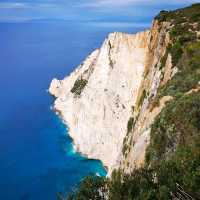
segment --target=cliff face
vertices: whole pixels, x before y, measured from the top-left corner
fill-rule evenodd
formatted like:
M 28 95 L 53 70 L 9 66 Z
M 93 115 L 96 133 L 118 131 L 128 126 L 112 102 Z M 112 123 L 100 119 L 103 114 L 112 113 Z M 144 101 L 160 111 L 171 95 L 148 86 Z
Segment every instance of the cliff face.
M 150 127 L 156 117 L 165 105 L 165 103 L 172 98 L 168 97 L 163 98 L 159 107 L 152 109 L 150 105 L 151 100 L 156 96 L 157 90 L 160 84 L 166 83 L 177 70 L 172 67 L 170 54 L 167 54 L 167 60 L 165 66 L 161 70 L 161 59 L 165 55 L 167 47 L 170 41 L 168 30 L 171 26 L 167 21 L 158 25 L 158 21 L 154 21 L 152 28 L 148 31 L 135 34 L 114 33 L 110 34 L 103 44 L 101 48 L 95 51 L 71 74 L 63 80 L 54 79 L 50 85 L 49 92 L 57 98 L 54 105 L 54 109 L 59 113 L 66 124 L 69 128 L 69 134 L 73 138 L 76 150 L 90 158 L 95 159 L 100 159 L 107 168 L 109 173 L 115 168 L 121 167 L 127 172 L 132 169 L 140 166 L 144 163 L 145 151 L 149 143 L 150 135 Z
M 162 11 L 154 21 L 151 30 L 135 34 L 112 33 L 107 38 L 100 49 L 95 50 L 75 71 L 63 80 L 54 79 L 50 85 L 49 92 L 56 97 L 54 108 L 59 113 L 66 124 L 69 128 L 69 134 L 73 138 L 76 150 L 93 159 L 100 159 L 108 169 L 109 174 L 116 168 L 121 168 L 124 172 L 129 173 L 135 169 L 144 165 L 147 157 L 151 160 L 148 164 L 170 152 L 175 151 L 180 139 L 180 136 L 185 128 L 179 130 L 181 122 L 182 114 L 180 114 L 178 123 L 172 116 L 168 116 L 167 110 L 173 111 L 176 107 L 175 105 L 184 101 L 189 101 L 186 96 L 199 91 L 199 40 L 199 5 L 194 5 L 188 8 L 172 12 Z M 159 118 L 164 118 L 160 122 Z M 175 134 L 174 139 L 171 135 Z
M 119 157 L 127 130 L 127 123 L 132 113 L 132 108 L 136 103 L 137 98 L 142 80 L 149 49 L 149 31 L 145 31 L 134 35 L 119 33 L 112 33 L 107 38 L 100 49 L 93 52 L 72 74 L 61 81 L 54 79 L 48 91 L 57 98 L 54 105 L 54 109 L 58 111 L 69 128 L 69 135 L 73 138 L 76 150 L 86 155 L 90 158 L 96 159 L 100 159 L 106 167 L 110 170 L 119 165 Z
M 97 177 L 86 179 L 81 186 L 81 190 L 74 194 L 74 198 L 81 195 L 86 199 L 93 199 L 94 196 L 99 195 L 99 199 L 181 199 L 199 199 L 200 193 L 199 185 L 200 181 L 199 167 L 200 163 L 200 62 L 200 4 L 194 4 L 189 7 L 172 11 L 162 11 L 156 16 L 151 29 L 147 31 L 133 35 L 118 33 L 111 34 L 100 49 L 93 52 L 83 64 L 68 77 L 61 81 L 53 79 L 49 91 L 56 96 L 55 107 L 70 128 L 70 134 L 73 138 L 77 149 L 91 158 L 101 159 L 108 168 L 108 173 L 113 172 L 110 178 Z M 91 186 L 87 193 L 88 187 L 88 180 Z
M 146 149 L 149 144 L 150 140 L 151 125 L 153 124 L 154 120 L 164 107 L 166 102 L 170 101 L 173 98 L 170 96 L 164 96 L 160 101 L 158 105 L 154 106 L 153 103 L 156 96 L 159 86 L 166 84 L 173 76 L 177 72 L 177 68 L 172 66 L 171 54 L 167 52 L 167 48 L 170 43 L 170 39 L 169 32 L 170 28 L 170 23 L 164 22 L 159 24 L 157 20 L 155 20 L 149 34 L 150 40 L 148 44 L 148 53 L 142 80 L 137 98 L 132 115 L 132 124 L 129 131 L 124 139 L 122 151 L 120 161 L 121 159 L 120 166 L 124 171 L 129 173 L 135 168 L 141 167 L 144 163 L 145 159 L 145 155 Z M 163 62 L 163 58 L 166 57 L 164 64 Z

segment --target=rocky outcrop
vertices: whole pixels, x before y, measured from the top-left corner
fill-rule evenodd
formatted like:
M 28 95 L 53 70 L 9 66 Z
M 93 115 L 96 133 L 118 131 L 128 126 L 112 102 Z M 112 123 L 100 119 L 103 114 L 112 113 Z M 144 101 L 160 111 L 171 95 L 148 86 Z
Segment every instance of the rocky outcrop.
M 115 168 L 121 167 L 127 172 L 136 167 L 141 166 L 144 162 L 145 151 L 149 142 L 150 134 L 150 127 L 156 117 L 165 105 L 165 103 L 171 99 L 170 95 L 160 100 L 160 106 L 154 107 L 152 103 L 156 95 L 159 85 L 166 83 L 176 72 L 171 63 L 171 56 L 167 51 L 167 47 L 170 42 L 168 31 L 170 24 L 166 22 L 159 24 L 155 21 L 150 31 L 146 31 L 135 34 L 111 33 L 104 42 L 101 48 L 95 51 L 73 72 L 63 80 L 54 79 L 50 85 L 49 92 L 56 97 L 54 108 L 61 116 L 63 120 L 69 129 L 69 134 L 73 139 L 76 150 L 90 158 L 101 160 L 108 169 L 109 174 Z M 166 57 L 164 63 L 162 57 Z
M 150 140 L 151 125 L 153 124 L 154 120 L 165 106 L 165 103 L 173 98 L 169 96 L 163 97 L 157 105 L 155 105 L 154 100 L 157 94 L 157 91 L 160 85 L 163 85 L 172 78 L 172 77 L 177 71 L 177 69 L 172 67 L 171 56 L 167 50 L 167 48 L 170 43 L 170 38 L 168 30 L 170 29 L 170 23 L 166 22 L 160 24 L 155 20 L 150 31 L 150 35 L 149 52 L 145 68 L 143 79 L 140 87 L 139 92 L 132 117 L 134 118 L 134 125 L 132 129 L 131 133 L 127 134 L 124 141 L 124 151 L 122 151 L 120 161 L 120 166 L 126 173 L 131 171 L 135 168 L 141 167 L 144 163 L 145 159 L 145 155 L 146 149 L 149 144 Z M 162 60 L 165 59 L 165 61 Z
M 143 78 L 143 74 L 148 53 L 149 31 L 145 31 L 134 35 L 121 33 L 112 33 L 107 38 L 100 49 L 95 51 L 71 74 L 62 81 L 54 79 L 50 85 L 49 92 L 57 98 L 54 105 L 54 109 L 59 112 L 62 118 L 69 128 L 69 135 L 73 138 L 76 150 L 93 159 L 100 159 L 109 170 L 116 166 L 118 162 L 118 155 L 120 154 L 127 129 L 127 123 L 132 113 L 132 107 L 136 102 L 140 86 Z

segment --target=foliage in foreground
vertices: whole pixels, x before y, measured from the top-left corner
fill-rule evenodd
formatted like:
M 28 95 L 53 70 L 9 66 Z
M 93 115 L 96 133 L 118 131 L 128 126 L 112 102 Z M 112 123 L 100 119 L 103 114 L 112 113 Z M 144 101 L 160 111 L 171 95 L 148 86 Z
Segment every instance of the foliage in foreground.
M 89 176 L 85 178 L 84 179 L 80 184 L 77 190 L 71 193 L 67 198 L 67 200 L 102 200 L 106 199 L 107 191 L 107 180 L 105 177 L 93 176 Z M 65 198 L 62 198 L 58 200 L 65 200 Z

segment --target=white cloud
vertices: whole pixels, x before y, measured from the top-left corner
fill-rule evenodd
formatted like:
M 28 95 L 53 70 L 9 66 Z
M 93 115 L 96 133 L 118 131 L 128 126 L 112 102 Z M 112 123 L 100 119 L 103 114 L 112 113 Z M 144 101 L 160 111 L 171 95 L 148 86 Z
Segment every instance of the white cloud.
M 120 8 L 137 5 L 138 6 L 147 5 L 151 5 L 151 6 L 155 5 L 164 4 L 170 5 L 177 4 L 184 4 L 188 3 L 188 4 L 192 3 L 199 2 L 199 0 L 162 0 L 161 4 L 159 1 L 160 0 L 84 0 L 76 4 L 75 2 L 71 4 L 71 7 L 75 7 L 96 8 L 104 9 L 108 8 L 112 8 L 116 7 Z M 65 6 L 65 4 L 53 3 L 38 3 L 20 2 L 0 2 L 0 9 L 17 9 L 36 8 L 52 8 L 61 7 Z
M 16 9 L 27 8 L 27 5 L 25 3 L 21 3 L 7 2 L 0 2 L 0 9 Z
M 17 2 L 19 3 L 11 2 L 0 2 L 0 9 L 23 9 L 38 8 L 57 8 L 58 6 L 57 4 L 45 3 L 29 3 Z
M 27 22 L 31 20 L 32 20 L 32 18 L 24 17 L 18 17 L 14 16 L 8 17 L 4 17 L 0 16 L 0 23 L 20 23 Z
M 89 25 L 101 27 L 110 27 L 114 28 L 123 27 L 132 27 L 143 28 L 150 27 L 151 24 L 149 23 L 138 23 L 134 22 L 136 23 L 132 22 L 111 22 L 107 21 L 109 22 L 87 22 Z
M 144 5 L 144 4 L 148 5 L 152 5 L 159 4 L 159 1 L 157 0 L 94 0 L 91 2 L 87 2 L 82 4 L 82 6 L 86 7 L 97 8 L 104 8 L 121 7 L 125 7 L 133 5 Z M 197 0 L 162 0 L 162 4 L 180 4 L 189 3 L 200 2 Z
M 127 6 L 134 3 L 136 3 L 140 0 L 116 0 L 118 1 L 110 0 L 94 0 L 96 1 L 86 3 L 85 6 L 92 7 L 107 7 L 116 6 L 114 7 L 119 6 Z

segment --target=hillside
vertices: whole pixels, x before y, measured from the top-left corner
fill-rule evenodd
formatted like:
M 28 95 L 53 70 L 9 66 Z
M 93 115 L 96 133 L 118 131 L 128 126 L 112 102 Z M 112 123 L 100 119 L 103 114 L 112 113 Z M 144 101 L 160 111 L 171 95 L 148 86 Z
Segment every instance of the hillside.
M 200 4 L 195 4 L 189 7 L 173 11 L 161 11 L 159 15 L 155 17 L 153 24 L 150 30 L 132 36 L 120 33 L 111 34 L 100 49 L 95 51 L 76 71 L 62 81 L 53 80 L 49 91 L 57 97 L 54 107 L 61 115 L 70 129 L 70 133 L 78 150 L 91 158 L 100 159 L 109 170 L 110 178 L 88 177 L 81 183 L 79 189 L 67 199 L 108 199 L 113 200 L 142 199 L 200 199 L 200 66 Z

